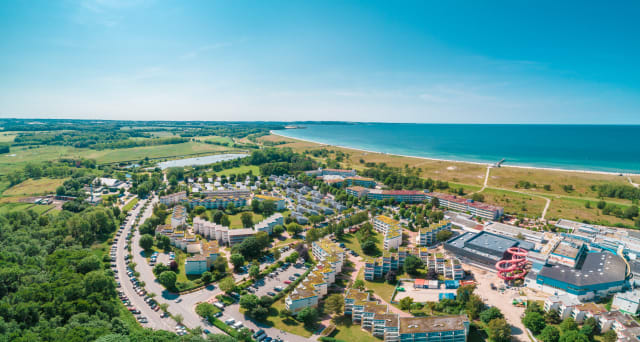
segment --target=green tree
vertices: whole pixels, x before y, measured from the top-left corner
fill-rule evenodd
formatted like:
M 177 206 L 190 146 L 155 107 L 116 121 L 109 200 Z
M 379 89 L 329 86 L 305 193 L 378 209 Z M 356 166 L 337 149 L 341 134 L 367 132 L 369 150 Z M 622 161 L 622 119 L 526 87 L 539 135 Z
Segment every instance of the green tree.
M 206 319 L 207 318 L 211 317 L 216 312 L 217 312 L 216 308 L 211 304 L 206 302 L 202 302 L 197 305 L 195 310 L 198 315 Z
M 201 279 L 204 284 L 209 284 L 213 280 L 213 276 L 211 272 L 207 271 L 206 271 L 201 275 Z
M 241 307 L 247 310 L 252 310 L 260 305 L 259 300 L 259 298 L 255 295 L 252 294 L 248 294 L 241 297 L 239 302 Z
M 410 297 L 404 297 L 399 301 L 400 309 L 403 310 L 409 310 L 414 300 Z
M 76 267 L 78 272 L 85 274 L 89 272 L 101 269 L 102 265 L 101 261 L 97 256 L 93 255 L 89 255 L 79 261 Z
M 369 255 L 373 255 L 377 253 L 378 249 L 376 245 L 376 242 L 370 239 L 368 239 L 361 243 L 361 248 L 364 254 Z
M 552 309 L 546 312 L 545 315 L 545 321 L 550 324 L 559 324 L 561 321 L 561 319 L 557 310 L 553 309 Z
M 139 246 L 146 251 L 150 251 L 152 249 L 154 242 L 153 238 L 152 236 L 148 234 L 144 234 L 140 239 L 139 242 Z
M 243 328 L 238 331 L 237 339 L 240 341 L 252 341 L 252 335 L 251 331 L 247 328 Z
M 260 270 L 258 265 L 252 265 L 249 269 L 249 274 L 252 278 L 257 279 L 260 274 Z
M 232 277 L 227 277 L 223 279 L 222 279 L 219 284 L 219 288 L 223 291 L 227 293 L 229 293 L 233 291 L 235 287 L 235 282 Z
M 243 225 L 243 227 L 248 228 L 249 228 L 253 227 L 254 223 L 253 222 L 253 216 L 252 214 L 248 212 L 245 212 L 241 214 L 241 221 Z
M 462 305 L 464 305 L 469 301 L 470 297 L 473 293 L 475 286 L 471 285 L 460 286 L 456 291 L 456 301 Z
M 559 326 L 563 333 L 565 333 L 569 331 L 577 331 L 578 327 L 578 326 L 575 321 L 572 317 L 567 317 Z
M 218 272 L 221 273 L 225 273 L 227 269 L 227 265 L 228 265 L 226 258 L 223 256 L 219 256 L 214 260 L 213 265 L 213 269 Z
M 558 342 L 560 337 L 560 331 L 555 326 L 551 325 L 547 325 L 541 332 L 539 336 L 537 338 L 543 342 Z
M 613 330 L 609 330 L 603 334 L 603 341 L 606 342 L 616 342 L 617 340 L 617 335 L 615 331 Z
M 360 289 L 358 290 L 363 290 L 365 288 L 365 284 L 363 280 L 359 279 L 358 279 L 354 282 L 353 287 L 353 288 Z
M 232 254 L 230 258 L 232 265 L 233 263 L 234 268 L 236 271 L 240 269 L 244 264 L 245 263 L 245 259 L 243 255 L 242 254 L 234 253 L 236 254 Z
M 470 296 L 469 300 L 466 302 L 465 306 L 467 314 L 471 319 L 477 319 L 481 311 L 484 310 L 485 305 L 484 304 L 482 300 L 475 294 Z
M 494 342 L 507 342 L 511 340 L 511 328 L 504 318 L 495 318 L 488 323 L 487 333 L 490 340 Z
M 276 236 L 280 236 L 285 230 L 283 226 L 281 225 L 275 225 L 273 229 L 273 235 Z
M 163 271 L 158 278 L 158 280 L 163 286 L 169 290 L 174 290 L 177 278 L 177 274 L 172 271 Z
M 325 301 L 325 310 L 330 313 L 336 314 L 336 315 L 341 313 L 344 305 L 344 299 L 343 295 L 339 294 L 331 294 Z
M 584 335 L 588 337 L 590 341 L 591 340 L 597 331 L 598 327 L 598 323 L 594 317 L 589 317 L 583 322 L 583 326 L 580 328 L 579 332 Z
M 223 215 L 220 220 L 220 224 L 223 226 L 229 227 L 231 224 L 229 217 L 227 215 Z
M 286 228 L 288 233 L 292 236 L 294 236 L 302 232 L 303 228 L 298 224 L 294 222 L 292 222 L 288 224 Z
M 286 262 L 295 263 L 299 257 L 299 253 L 296 251 L 295 251 L 285 258 L 285 260 Z
M 495 307 L 491 307 L 491 308 L 485 310 L 481 312 L 479 316 L 482 322 L 488 324 L 491 320 L 504 317 L 500 310 L 499 309 Z
M 453 234 L 451 231 L 447 230 L 442 230 L 437 233 L 436 232 L 436 237 L 437 241 L 441 242 L 449 240 L 451 238 Z
M 302 322 L 303 322 L 305 326 L 310 327 L 314 325 L 317 320 L 318 316 L 318 312 L 317 312 L 316 308 L 311 307 L 307 307 L 303 309 L 297 314 L 297 319 Z
M 412 275 L 416 275 L 418 270 L 419 269 L 423 267 L 423 263 L 422 260 L 412 255 L 408 255 L 405 259 L 404 264 L 404 271 L 409 274 Z
M 543 316 L 537 312 L 528 312 L 525 316 L 522 321 L 525 326 L 535 335 L 537 335 L 541 332 L 545 325 L 545 321 Z
M 575 330 L 571 330 L 571 331 L 562 332 L 564 333 L 560 336 L 559 342 L 589 342 L 589 341 L 588 337 L 582 334 Z

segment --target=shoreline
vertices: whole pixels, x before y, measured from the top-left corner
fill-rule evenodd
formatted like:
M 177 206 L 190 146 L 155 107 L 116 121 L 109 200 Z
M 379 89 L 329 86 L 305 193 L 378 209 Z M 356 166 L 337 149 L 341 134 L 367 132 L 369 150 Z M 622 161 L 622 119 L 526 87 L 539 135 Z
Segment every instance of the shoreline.
M 489 167 L 493 167 L 493 163 L 478 162 L 437 158 L 417 156 L 397 154 L 368 150 L 346 146 L 329 144 L 306 139 L 294 138 L 281 134 L 271 130 L 270 134 L 290 139 L 312 143 L 324 146 L 330 146 L 370 153 L 384 154 L 394 156 L 427 160 L 434 161 L 451 162 L 467 164 L 480 165 Z M 640 176 L 640 173 L 630 173 L 605 171 L 587 170 L 578 170 L 557 168 L 516 165 L 501 165 L 500 168 L 507 167 L 511 168 L 528 169 L 561 172 L 570 172 L 588 174 L 593 174 L 617 176 Z

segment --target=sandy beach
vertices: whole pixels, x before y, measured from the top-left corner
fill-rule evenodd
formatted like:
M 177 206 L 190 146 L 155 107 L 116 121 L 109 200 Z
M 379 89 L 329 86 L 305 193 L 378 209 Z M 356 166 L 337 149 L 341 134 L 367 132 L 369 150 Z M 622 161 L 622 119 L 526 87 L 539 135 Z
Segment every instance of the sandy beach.
M 461 163 L 486 166 L 488 167 L 494 165 L 493 163 L 472 162 L 470 161 L 434 158 L 419 156 L 397 154 L 393 154 L 377 151 L 356 148 L 347 146 L 337 145 L 333 145 L 311 140 L 290 137 L 278 133 L 274 131 L 270 131 L 271 134 L 285 138 L 300 141 L 317 144 L 323 146 L 330 146 L 347 149 L 370 153 L 384 154 L 389 155 L 426 160 Z M 540 170 L 562 172 L 567 172 L 589 174 L 611 175 L 616 176 L 640 176 L 640 173 L 622 173 L 591 170 L 581 170 L 531 166 L 523 165 L 513 165 L 503 164 L 499 167 L 506 168 L 512 168 L 525 169 Z M 508 160 L 504 162 L 508 164 Z

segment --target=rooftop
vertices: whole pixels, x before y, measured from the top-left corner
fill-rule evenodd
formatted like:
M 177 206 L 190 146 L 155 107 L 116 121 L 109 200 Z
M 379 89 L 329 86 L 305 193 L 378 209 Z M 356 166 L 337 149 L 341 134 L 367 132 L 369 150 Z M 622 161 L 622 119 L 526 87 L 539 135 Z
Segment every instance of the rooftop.
M 599 252 L 597 253 L 587 253 L 584 261 L 580 269 L 575 269 L 567 266 L 561 265 L 544 266 L 539 273 L 540 276 L 558 280 L 571 285 L 580 286 L 586 286 L 605 283 L 624 282 L 626 274 L 626 263 L 622 258 L 613 254 L 605 252 Z
M 578 246 L 562 241 L 564 242 L 561 242 L 553 249 L 551 253 L 554 254 L 566 257 L 573 259 L 576 259 L 579 252 L 582 246 Z
M 467 317 L 463 315 L 457 316 L 441 316 L 419 317 L 401 317 L 399 320 L 399 330 L 400 334 L 408 334 L 430 332 L 437 332 L 461 330 L 466 330 L 465 323 L 469 323 Z

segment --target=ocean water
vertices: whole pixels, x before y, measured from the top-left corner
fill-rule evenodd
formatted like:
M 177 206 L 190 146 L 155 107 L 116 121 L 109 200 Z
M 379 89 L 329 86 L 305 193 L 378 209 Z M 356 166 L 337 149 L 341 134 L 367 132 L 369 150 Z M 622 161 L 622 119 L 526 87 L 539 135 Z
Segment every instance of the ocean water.
M 285 136 L 327 144 L 386 153 L 430 158 L 474 162 L 493 163 L 505 158 L 505 165 L 513 165 L 578 170 L 629 173 L 640 173 L 640 126 L 608 125 L 493 125 L 471 124 L 399 124 L 377 123 L 358 123 L 354 124 L 324 125 L 306 125 L 307 128 L 280 130 L 274 132 Z

